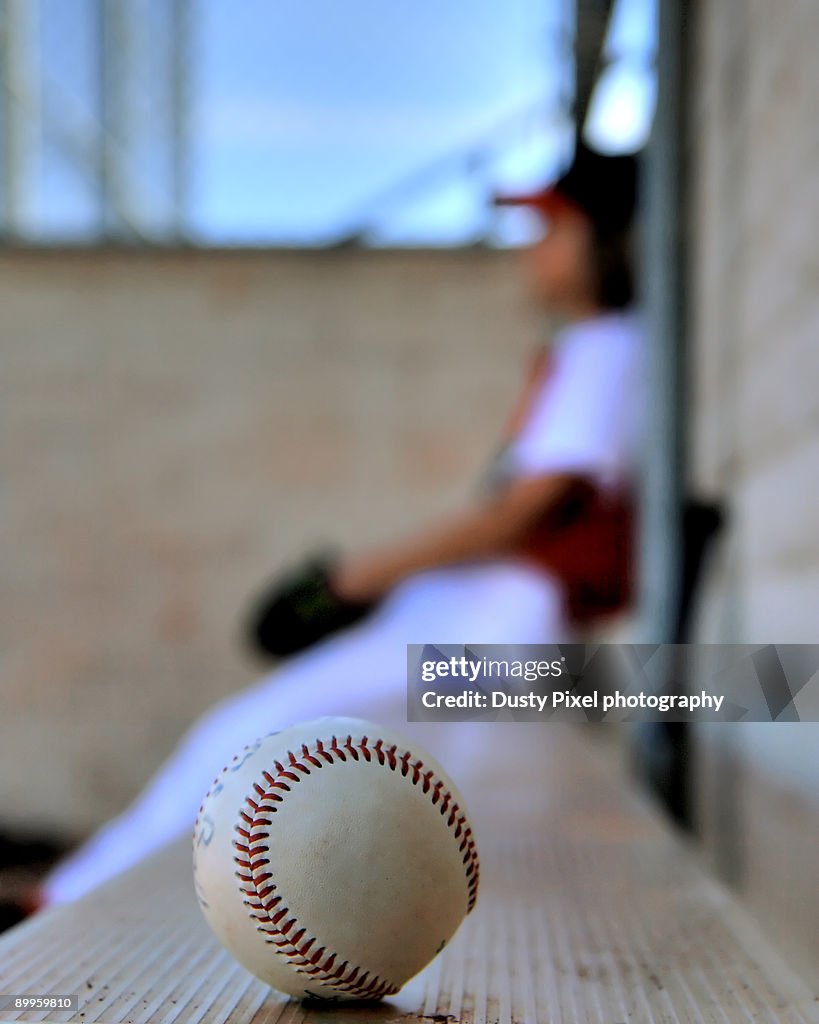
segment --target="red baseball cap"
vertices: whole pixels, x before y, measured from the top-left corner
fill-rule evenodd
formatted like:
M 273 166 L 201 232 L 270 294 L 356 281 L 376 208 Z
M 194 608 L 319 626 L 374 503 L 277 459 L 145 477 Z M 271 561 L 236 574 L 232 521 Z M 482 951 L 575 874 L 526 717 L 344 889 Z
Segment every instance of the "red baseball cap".
M 577 148 L 571 165 L 553 184 L 530 193 L 493 196 L 493 205 L 506 207 L 523 206 L 535 209 L 547 217 L 554 216 L 568 205 L 581 209 L 602 233 L 614 233 L 626 230 L 633 220 L 637 204 L 638 158 L 633 154 L 610 156 L 598 153 L 581 143 Z

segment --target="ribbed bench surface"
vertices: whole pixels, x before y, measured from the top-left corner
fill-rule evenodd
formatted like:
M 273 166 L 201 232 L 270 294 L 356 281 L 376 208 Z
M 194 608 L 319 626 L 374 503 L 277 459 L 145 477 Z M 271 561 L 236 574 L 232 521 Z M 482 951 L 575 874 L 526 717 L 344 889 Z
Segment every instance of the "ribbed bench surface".
M 0 1013 L 0 1020 L 178 1024 L 329 1022 L 340 1024 L 390 1022 L 594 1024 L 689 1022 L 791 1024 L 819 1021 L 819 1002 L 805 984 L 794 975 L 726 891 L 713 882 L 653 809 L 636 795 L 606 744 L 601 752 L 594 730 L 550 725 L 486 726 L 487 755 L 470 779 L 460 779 L 476 828 L 483 867 L 478 907 L 443 954 L 396 997 L 375 1006 L 308 1006 L 291 1002 L 252 978 L 221 949 L 206 927 L 192 891 L 189 843 L 175 844 L 79 903 L 45 912 L 0 938 L 0 993 L 79 995 L 79 1013 Z

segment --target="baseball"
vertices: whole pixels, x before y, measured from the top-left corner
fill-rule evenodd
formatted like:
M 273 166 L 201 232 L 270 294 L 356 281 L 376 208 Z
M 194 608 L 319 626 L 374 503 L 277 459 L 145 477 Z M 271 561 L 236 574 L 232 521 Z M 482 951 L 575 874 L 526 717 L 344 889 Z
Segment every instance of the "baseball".
M 474 838 L 460 794 L 441 767 L 425 751 L 378 724 L 357 719 L 329 717 L 302 723 L 255 741 L 224 768 L 203 800 L 194 829 L 194 877 L 197 896 L 207 922 L 220 941 L 242 965 L 268 984 L 294 997 L 378 999 L 395 993 L 448 943 L 477 898 L 479 865 Z

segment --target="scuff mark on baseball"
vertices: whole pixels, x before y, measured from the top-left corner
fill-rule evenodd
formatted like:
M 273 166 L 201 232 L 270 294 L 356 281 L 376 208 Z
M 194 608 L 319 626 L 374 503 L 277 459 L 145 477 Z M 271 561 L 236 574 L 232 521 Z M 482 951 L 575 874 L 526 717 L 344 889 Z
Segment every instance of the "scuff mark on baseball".
M 217 937 L 242 965 L 271 986 L 296 997 L 378 999 L 395 993 L 448 943 L 478 898 L 479 863 L 474 836 L 459 792 L 439 764 L 424 750 L 378 724 L 357 719 L 326 717 L 303 723 L 253 742 L 224 768 L 203 800 L 194 830 L 194 882 L 202 912 Z

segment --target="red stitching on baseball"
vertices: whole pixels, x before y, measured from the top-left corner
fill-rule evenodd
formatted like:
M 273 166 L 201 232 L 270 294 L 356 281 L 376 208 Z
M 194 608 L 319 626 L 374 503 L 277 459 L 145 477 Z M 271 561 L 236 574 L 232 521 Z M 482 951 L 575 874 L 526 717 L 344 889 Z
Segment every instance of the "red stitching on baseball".
M 398 758 L 395 744 L 386 748 L 381 738 L 371 746 L 366 734 L 356 744 L 349 734 L 342 745 L 334 735 L 328 747 L 317 738 L 313 750 L 303 743 L 299 758 L 291 751 L 287 752 L 288 766 L 274 760 L 276 776 L 265 770 L 262 774 L 267 790 L 255 782 L 252 789 L 260 801 L 245 797 L 252 815 L 243 810 L 238 814 L 249 830 L 237 825 L 234 830 L 246 841 L 232 844 L 242 856 L 234 855 L 234 861 L 242 870 L 234 873 L 242 883 L 243 902 L 252 912 L 249 916 L 259 923 L 257 927 L 295 969 L 350 995 L 377 999 L 397 992 L 399 987 L 344 961 L 337 964 L 337 953 L 326 953 L 325 946 L 310 952 L 317 939 L 305 936 L 306 928 L 300 928 L 291 936 L 287 935 L 297 923 L 295 917 L 288 920 L 289 908 L 281 905 L 283 898 L 276 891 L 271 872 L 259 871 L 270 862 L 260 854 L 270 852 L 265 842 L 270 833 L 256 830 L 271 823 L 271 819 L 258 815 L 276 813 L 285 793 L 311 773 L 305 762 L 315 768 L 351 758 L 371 763 L 374 755 L 379 764 L 410 778 L 413 787 L 422 782 L 422 792 L 429 795 L 433 807 L 440 801 L 440 813 L 443 817 L 449 809 L 448 826 L 459 843 L 467 885 L 467 915 L 474 909 L 479 885 L 479 861 L 471 828 L 442 780 L 435 778 L 434 769 L 422 773 L 423 762 L 419 759 L 410 765 L 412 753 L 406 750 Z

